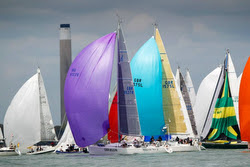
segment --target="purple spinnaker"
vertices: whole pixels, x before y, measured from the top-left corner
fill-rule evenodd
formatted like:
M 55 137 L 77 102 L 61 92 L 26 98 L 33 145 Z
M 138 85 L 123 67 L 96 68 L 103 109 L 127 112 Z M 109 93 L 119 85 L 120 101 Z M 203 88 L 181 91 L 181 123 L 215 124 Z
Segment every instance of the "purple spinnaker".
M 109 93 L 113 61 L 116 37 L 116 33 L 112 33 L 100 38 L 90 44 L 81 51 L 75 59 L 70 67 L 65 81 L 64 94 L 65 107 L 67 116 L 75 141 L 78 146 L 83 147 L 93 144 L 96 142 L 106 134 L 109 128 L 108 111 L 108 107 Z

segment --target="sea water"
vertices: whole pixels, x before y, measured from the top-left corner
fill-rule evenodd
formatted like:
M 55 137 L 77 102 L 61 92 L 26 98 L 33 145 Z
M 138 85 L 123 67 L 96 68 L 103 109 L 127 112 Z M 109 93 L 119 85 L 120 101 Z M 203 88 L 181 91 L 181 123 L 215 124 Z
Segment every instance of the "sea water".
M 127 155 L 97 156 L 86 154 L 58 154 L 50 153 L 52 154 L 34 155 L 8 156 L 4 156 L 0 157 L 0 166 L 7 167 L 14 166 L 31 167 L 58 166 L 62 167 L 87 166 L 91 167 L 95 166 L 124 167 L 173 167 L 208 166 L 216 167 L 221 166 L 221 167 L 228 166 L 242 167 L 243 166 L 250 167 L 250 153 L 242 153 L 243 150 L 238 150 L 236 149 L 232 150 L 212 149 L 208 149 L 198 152 L 175 152 L 170 154 L 166 153 L 154 154 L 143 154 Z

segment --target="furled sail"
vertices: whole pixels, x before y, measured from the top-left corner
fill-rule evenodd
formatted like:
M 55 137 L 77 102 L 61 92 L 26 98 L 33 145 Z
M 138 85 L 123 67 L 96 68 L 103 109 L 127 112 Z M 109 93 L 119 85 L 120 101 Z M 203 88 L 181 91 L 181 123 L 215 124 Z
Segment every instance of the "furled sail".
M 243 71 L 243 73 L 241 79 L 239 95 L 239 118 L 240 126 L 241 140 L 244 141 L 248 141 L 248 148 L 250 148 L 249 146 L 250 146 L 250 126 L 249 128 L 250 122 L 250 89 L 249 85 L 250 79 L 250 58 L 248 58 L 248 60 Z
M 47 97 L 42 77 L 39 68 L 36 74 L 29 79 L 19 90 L 13 99 L 6 113 L 4 120 L 4 131 L 6 139 L 6 144 L 14 143 L 15 144 L 19 143 L 21 148 L 25 148 L 32 145 L 37 143 L 40 141 L 54 141 L 56 138 L 52 119 L 50 111 Z
M 162 89 L 161 85 L 162 81 L 162 71 L 161 60 L 158 48 L 154 38 L 152 37 L 140 48 L 133 58 L 131 62 L 131 67 L 134 84 L 138 110 L 141 132 L 142 136 L 164 135 L 162 130 L 165 125 L 163 116 L 162 99 Z
M 183 135 L 193 136 L 193 134 L 190 122 L 184 102 L 180 91 L 176 88 L 176 84 L 175 79 L 173 75 L 169 60 L 168 59 L 166 51 L 159 32 L 158 28 L 156 26 L 155 31 L 155 39 L 160 53 L 162 64 L 162 87 L 163 107 L 165 123 L 165 124 L 169 126 L 169 130 L 170 134 L 174 134 L 178 135 L 185 134 Z
M 87 146 L 96 142 L 101 138 L 106 135 L 109 128 L 108 112 L 109 106 L 109 93 L 111 76 L 116 36 L 116 33 L 111 33 L 107 35 L 98 39 L 90 44 L 81 51 L 75 59 L 70 67 L 66 78 L 65 85 L 65 92 L 64 96 L 66 112 L 69 123 L 75 140 L 77 145 L 81 147 Z
M 137 136 L 141 134 L 138 114 L 134 88 L 132 76 L 130 67 L 130 63 L 123 34 L 121 27 L 119 22 L 118 27 L 118 59 L 118 81 L 117 79 L 118 85 L 118 104 L 119 130 L 119 134 L 134 136 Z

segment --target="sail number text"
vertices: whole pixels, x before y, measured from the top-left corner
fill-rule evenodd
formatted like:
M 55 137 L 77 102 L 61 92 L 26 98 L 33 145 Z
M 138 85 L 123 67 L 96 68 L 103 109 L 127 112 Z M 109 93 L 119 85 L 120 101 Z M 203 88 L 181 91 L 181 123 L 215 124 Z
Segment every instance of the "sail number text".
M 139 87 L 143 87 L 142 83 L 142 79 L 136 78 L 134 78 L 134 86 Z
M 174 84 L 173 81 L 165 81 L 165 84 L 163 84 L 163 88 L 174 88 Z

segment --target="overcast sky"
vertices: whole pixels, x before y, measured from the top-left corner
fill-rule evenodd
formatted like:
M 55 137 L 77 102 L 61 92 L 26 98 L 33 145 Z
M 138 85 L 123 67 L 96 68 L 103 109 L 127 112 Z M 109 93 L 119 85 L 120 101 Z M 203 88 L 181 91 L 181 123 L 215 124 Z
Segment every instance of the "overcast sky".
M 0 85 L 0 123 L 3 123 L 4 115 L 12 99 L 19 89 L 36 71 L 39 64 L 47 92 L 52 115 L 55 125 L 60 125 L 60 104 L 59 65 L 59 26 L 63 23 L 70 23 L 71 27 L 72 43 L 72 61 L 82 48 L 94 40 L 116 30 L 117 26 L 116 12 L 123 18 L 123 29 L 129 54 L 131 59 L 136 52 L 153 34 L 153 28 L 152 23 L 158 23 L 160 32 L 166 48 L 173 72 L 175 75 L 177 66 L 181 66 L 181 70 L 185 75 L 185 68 L 189 69 L 197 92 L 200 83 L 205 76 L 220 64 L 222 63 L 225 55 L 226 49 L 229 48 L 236 69 L 237 75 L 241 74 L 250 53 L 250 1 L 244 0 L 211 0 L 207 1 L 195 0 L 132 0 L 45 0 L 41 1 L 31 0 L 0 0 L 0 76 L 1 80 Z

